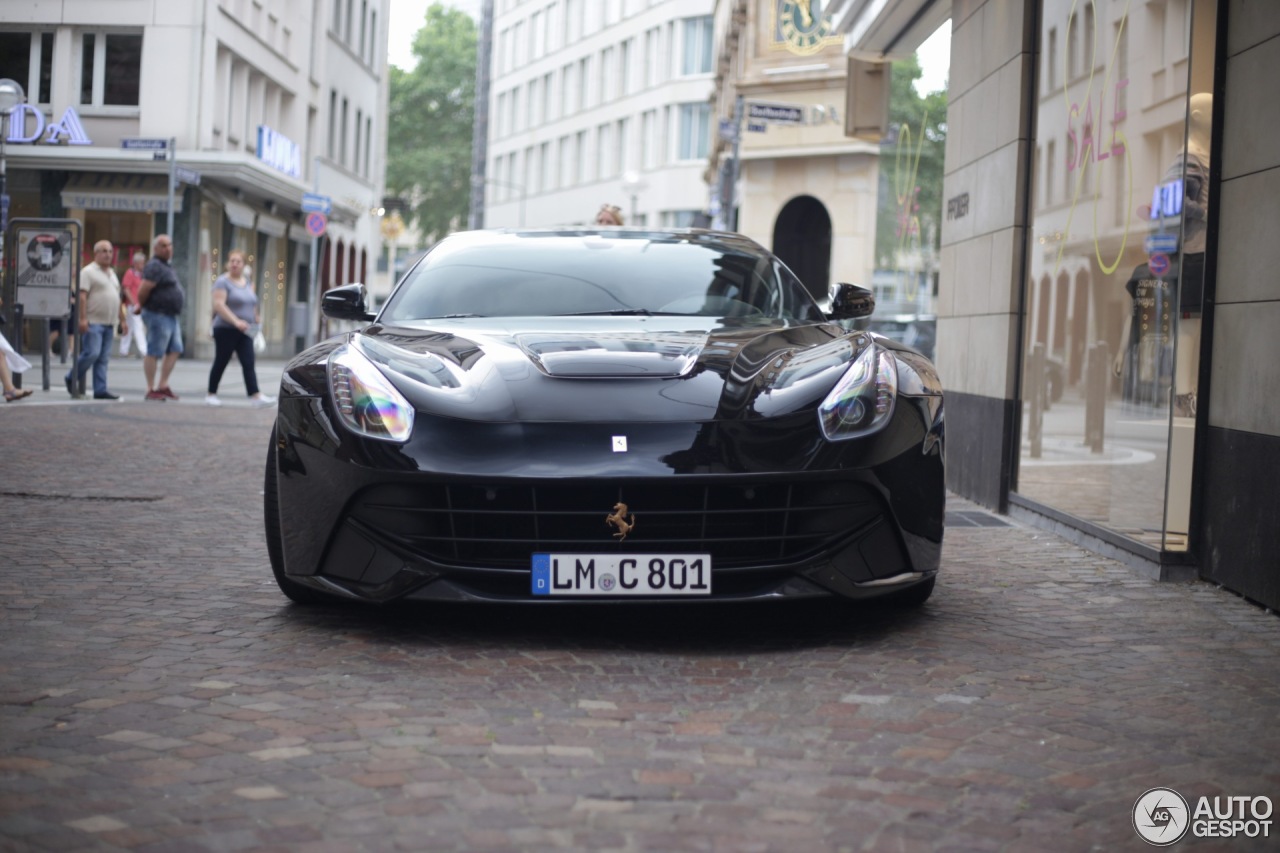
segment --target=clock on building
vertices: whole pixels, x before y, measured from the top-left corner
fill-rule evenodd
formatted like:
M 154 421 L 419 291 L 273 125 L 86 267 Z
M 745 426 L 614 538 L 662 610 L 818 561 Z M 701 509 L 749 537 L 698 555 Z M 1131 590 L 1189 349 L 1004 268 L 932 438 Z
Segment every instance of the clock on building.
M 827 3 L 822 0 L 778 0 L 777 11 L 778 33 L 784 45 L 793 53 L 800 55 L 810 55 L 821 50 L 831 33 L 831 22 L 828 14 Z

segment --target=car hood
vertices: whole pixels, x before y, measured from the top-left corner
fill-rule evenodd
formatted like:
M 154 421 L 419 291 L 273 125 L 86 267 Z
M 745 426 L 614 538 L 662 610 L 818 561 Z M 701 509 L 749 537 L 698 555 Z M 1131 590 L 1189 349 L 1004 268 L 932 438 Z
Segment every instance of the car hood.
M 830 323 L 793 325 L 777 320 L 652 316 L 644 317 L 570 317 L 532 322 L 481 319 L 435 320 L 395 326 L 374 325 L 350 336 L 351 345 L 369 357 L 419 411 L 455 418 L 488 421 L 638 421 L 657 422 L 770 417 L 813 406 L 820 402 L 871 338 Z

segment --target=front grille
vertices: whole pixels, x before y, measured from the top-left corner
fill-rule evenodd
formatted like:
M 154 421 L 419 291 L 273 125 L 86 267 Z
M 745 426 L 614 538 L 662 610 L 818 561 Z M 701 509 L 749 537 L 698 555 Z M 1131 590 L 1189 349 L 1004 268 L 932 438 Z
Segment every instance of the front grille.
M 626 552 L 711 553 L 716 569 L 792 563 L 830 547 L 881 514 L 880 502 L 868 488 L 860 483 L 823 481 L 695 484 L 678 481 L 589 484 L 537 483 L 474 485 L 443 484 L 375 486 L 361 493 L 350 510 L 355 519 L 436 563 L 463 567 L 528 568 L 534 552 Z M 626 503 L 635 527 L 625 541 L 616 540 L 605 518 L 618 502 Z

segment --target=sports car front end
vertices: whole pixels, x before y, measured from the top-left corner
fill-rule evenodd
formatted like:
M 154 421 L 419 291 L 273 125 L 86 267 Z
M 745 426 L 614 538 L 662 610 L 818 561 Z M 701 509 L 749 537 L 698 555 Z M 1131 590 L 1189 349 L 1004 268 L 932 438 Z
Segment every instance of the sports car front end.
M 366 314 L 359 285 L 334 295 L 332 314 L 371 319 L 362 329 L 330 339 L 301 354 L 286 367 L 265 476 L 267 539 L 275 576 L 285 594 L 300 602 L 332 597 L 381 602 L 402 598 L 466 601 L 602 601 L 749 600 L 827 596 L 927 599 L 938 567 L 944 505 L 942 388 L 931 362 L 905 346 L 845 327 L 819 312 L 789 271 L 764 250 L 735 234 L 611 231 L 477 233 L 448 238 L 411 271 L 376 319 Z M 437 303 L 421 297 L 435 287 Z

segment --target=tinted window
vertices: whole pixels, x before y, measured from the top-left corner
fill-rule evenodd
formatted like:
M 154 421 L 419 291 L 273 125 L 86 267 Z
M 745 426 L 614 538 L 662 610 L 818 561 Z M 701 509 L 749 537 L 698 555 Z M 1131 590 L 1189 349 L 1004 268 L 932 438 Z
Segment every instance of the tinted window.
M 450 238 L 433 249 L 392 296 L 382 319 L 399 321 L 456 315 L 525 316 L 607 313 L 637 310 L 671 314 L 742 317 L 757 316 L 818 322 L 823 315 L 797 280 L 771 256 L 747 242 L 736 244 L 706 238 L 655 232 L 626 232 L 603 235 L 551 233 L 510 235 L 493 242 L 476 242 L 468 238 Z

